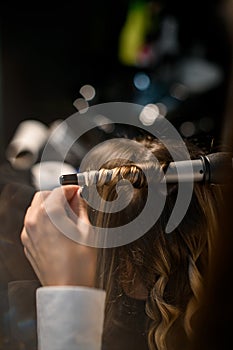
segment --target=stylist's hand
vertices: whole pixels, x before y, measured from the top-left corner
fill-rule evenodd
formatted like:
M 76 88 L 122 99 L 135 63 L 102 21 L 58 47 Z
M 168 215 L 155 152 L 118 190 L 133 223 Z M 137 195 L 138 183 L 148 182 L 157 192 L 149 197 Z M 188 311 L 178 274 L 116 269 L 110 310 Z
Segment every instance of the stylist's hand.
M 86 229 L 89 223 L 84 200 L 79 195 L 80 188 L 77 186 L 69 185 L 54 189 L 53 191 L 44 191 L 36 193 L 26 213 L 24 221 L 24 226 L 21 235 L 21 240 L 24 246 L 25 254 L 41 282 L 43 286 L 60 285 L 75 285 L 93 287 L 95 278 L 96 260 L 97 253 L 95 248 L 79 244 L 74 240 L 67 237 L 63 231 L 84 235 L 88 234 Z M 79 224 L 85 222 L 83 232 L 80 232 L 83 226 Z

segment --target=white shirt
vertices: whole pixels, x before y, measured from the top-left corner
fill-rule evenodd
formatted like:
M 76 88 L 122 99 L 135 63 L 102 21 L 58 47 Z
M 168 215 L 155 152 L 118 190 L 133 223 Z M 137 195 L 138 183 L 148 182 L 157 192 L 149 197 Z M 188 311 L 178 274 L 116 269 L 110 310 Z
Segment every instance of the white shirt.
M 50 286 L 48 287 L 42 287 L 38 288 L 36 293 L 37 311 L 38 348 L 38 350 L 101 350 L 106 292 L 103 290 L 93 288 L 73 286 Z

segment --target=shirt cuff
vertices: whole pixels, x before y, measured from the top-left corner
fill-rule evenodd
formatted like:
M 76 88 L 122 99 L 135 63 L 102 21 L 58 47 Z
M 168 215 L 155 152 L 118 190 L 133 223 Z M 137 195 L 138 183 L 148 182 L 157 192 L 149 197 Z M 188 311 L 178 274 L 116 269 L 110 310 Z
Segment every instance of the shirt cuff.
M 72 350 L 100 350 L 101 348 L 106 292 L 100 289 L 86 287 L 72 286 L 51 286 L 47 287 L 42 287 L 38 288 L 36 293 L 37 313 L 38 349 L 41 350 L 63 350 L 67 349 Z

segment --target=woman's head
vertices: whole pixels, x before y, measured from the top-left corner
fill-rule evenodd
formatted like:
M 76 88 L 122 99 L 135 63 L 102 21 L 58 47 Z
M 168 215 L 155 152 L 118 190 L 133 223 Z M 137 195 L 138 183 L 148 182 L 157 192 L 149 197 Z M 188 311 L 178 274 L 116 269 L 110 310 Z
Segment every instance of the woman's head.
M 115 227 L 124 227 L 124 234 L 127 234 L 127 225 L 138 217 L 146 205 L 148 198 L 148 192 L 152 190 L 156 203 L 148 208 L 150 217 L 156 217 L 156 211 L 160 202 L 164 200 L 164 207 L 157 220 L 154 220 L 147 231 L 143 232 L 146 223 L 138 221 L 135 234 L 138 238 L 127 243 L 113 248 L 100 249 L 97 270 L 97 285 L 106 289 L 107 293 L 106 316 L 106 328 L 111 327 L 111 323 L 114 317 L 114 309 L 115 301 L 120 299 L 121 295 L 126 294 L 131 297 L 146 300 L 146 313 L 149 321 L 148 332 L 148 342 L 151 349 L 166 349 L 165 345 L 169 345 L 173 333 L 180 329 L 184 336 L 191 334 L 191 322 L 199 303 L 203 287 L 203 278 L 205 278 L 216 230 L 216 210 L 218 197 L 217 188 L 203 183 L 195 183 L 192 198 L 183 221 L 169 234 L 165 233 L 165 228 L 175 203 L 178 191 L 178 184 L 168 184 L 165 189 L 162 183 L 163 175 L 172 159 L 171 155 L 164 145 L 158 140 L 148 136 L 135 140 L 115 139 L 97 146 L 84 161 L 81 166 L 81 170 L 100 170 L 97 185 L 97 191 L 102 199 L 99 203 L 98 210 L 89 209 L 90 220 L 94 226 L 110 228 Z M 121 202 L 130 203 L 120 211 L 109 210 L 119 196 L 118 191 L 121 186 L 122 192 Z M 201 151 L 192 146 L 188 146 L 191 158 L 195 158 L 200 155 Z M 132 186 L 123 185 L 116 188 L 119 180 L 128 181 Z M 90 186 L 88 202 L 96 195 Z M 178 156 L 182 151 L 182 145 L 175 150 Z M 112 176 L 107 178 L 107 169 L 112 169 Z

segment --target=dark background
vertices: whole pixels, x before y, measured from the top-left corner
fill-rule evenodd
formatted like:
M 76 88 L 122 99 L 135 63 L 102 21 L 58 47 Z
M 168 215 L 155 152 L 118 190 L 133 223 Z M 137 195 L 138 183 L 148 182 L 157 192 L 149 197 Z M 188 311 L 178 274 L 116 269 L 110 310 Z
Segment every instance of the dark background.
M 127 67 L 118 60 L 118 46 L 119 34 L 125 22 L 130 1 L 116 1 L 92 1 L 68 2 L 28 4 L 21 2 L 14 4 L 10 2 L 1 2 L 0 28 L 1 76 L 1 155 L 4 159 L 4 151 L 20 122 L 25 119 L 37 119 L 47 124 L 59 118 L 65 118 L 76 111 L 73 103 L 76 98 L 81 97 L 78 90 L 85 84 L 92 84 L 96 90 L 95 104 L 104 102 L 119 101 L 133 102 L 142 101 L 156 103 L 162 99 L 167 100 L 171 99 L 167 84 L 159 96 L 148 91 L 141 93 L 133 85 L 133 78 L 139 67 Z M 184 57 L 193 55 L 195 46 L 201 47 L 205 60 L 217 66 L 222 73 L 222 80 L 217 85 L 199 93 L 190 94 L 185 101 L 173 101 L 167 115 L 168 119 L 179 129 L 181 123 L 188 120 L 197 123 L 203 117 L 212 119 L 212 126 L 206 131 L 210 139 L 214 138 L 217 144 L 223 123 L 230 66 L 230 47 L 222 12 L 223 1 L 170 1 L 153 1 L 161 5 L 160 19 L 169 14 L 175 17 L 179 26 L 178 38 L 180 50 L 176 57 L 163 57 L 159 63 L 145 69 L 158 85 L 157 76 L 164 82 L 168 78 L 162 77 L 168 65 L 171 73 L 176 63 Z M 205 133 L 197 128 L 193 137 Z M 173 82 L 171 77 L 169 84 Z
M 0 256 L 0 350 L 36 349 L 35 323 L 25 323 L 29 328 L 22 329 L 18 339 L 11 339 L 9 330 L 10 316 L 14 315 L 8 304 L 8 282 L 15 281 L 34 280 L 36 277 L 24 255 L 19 234 L 22 228 L 25 211 L 31 200 L 35 190 L 30 184 L 31 178 L 30 169 L 23 171 L 14 170 L 6 163 L 5 150 L 20 122 L 26 119 L 36 119 L 46 124 L 58 119 L 64 119 L 76 112 L 73 102 L 77 98 L 81 97 L 79 91 L 84 84 L 92 84 L 96 90 L 96 96 L 92 104 L 116 101 L 124 102 L 163 103 L 168 109 L 166 116 L 179 131 L 183 123 L 188 121 L 196 127 L 192 137 L 209 151 L 211 147 L 216 149 L 221 142 L 222 130 L 226 114 L 230 117 L 231 108 L 226 112 L 226 105 L 231 74 L 231 47 L 226 28 L 223 10 L 224 1 L 216 0 L 192 0 L 188 1 L 162 0 L 153 2 L 160 5 L 159 25 L 165 16 L 171 15 L 178 23 L 178 33 L 179 53 L 164 55 L 158 62 L 146 67 L 127 66 L 118 60 L 119 35 L 127 17 L 129 6 L 129 0 L 107 1 L 92 1 L 60 2 L 55 3 L 43 2 L 32 3 L 1 1 L 0 8 L 0 187 L 0 239 L 1 243 Z M 177 65 L 182 64 L 184 58 L 198 57 L 204 58 L 205 62 L 212 64 L 221 72 L 221 79 L 217 84 L 208 86 L 203 90 L 192 92 L 183 100 L 172 97 L 170 87 L 179 82 L 177 75 Z M 19 300 L 28 312 L 23 314 L 23 320 L 34 319 L 34 308 L 30 310 L 34 289 L 34 284 L 29 296 L 22 286 L 19 295 L 23 294 L 24 298 Z M 144 71 L 152 79 L 150 88 L 144 91 L 137 90 L 133 83 L 135 74 Z M 229 220 L 232 216 L 231 205 L 232 189 L 225 207 L 229 210 Z M 148 34 L 155 44 L 160 37 L 160 31 Z M 228 304 L 223 308 L 228 310 L 230 295 L 227 299 L 225 295 L 215 298 Z M 210 338 L 215 340 L 219 333 L 210 327 Z M 222 266 L 232 269 L 232 264 L 227 264 L 224 252 Z M 213 320 L 221 322 L 222 314 L 219 310 L 218 317 L 212 316 Z M 204 120 L 211 122 L 204 129 L 199 122 Z M 216 300 L 211 305 L 210 311 L 216 310 Z M 223 234 L 227 229 L 222 228 L 220 239 L 224 238 Z M 231 293 L 231 288 L 224 288 L 223 292 Z M 222 270 L 218 280 L 221 287 Z M 215 284 L 211 291 L 219 291 Z M 224 328 L 232 323 L 223 322 Z M 229 339 L 225 334 L 219 339 Z M 228 238 L 225 245 L 230 249 Z M 228 235 L 232 240 L 232 229 Z M 203 330 L 209 323 L 204 322 Z M 231 275 L 228 271 L 225 280 Z M 230 250 L 229 257 L 233 258 Z

